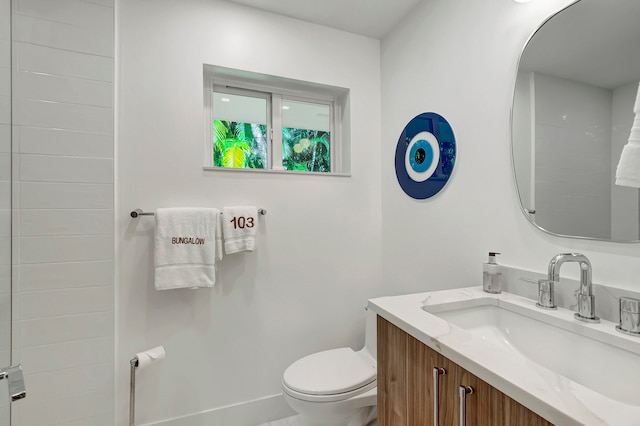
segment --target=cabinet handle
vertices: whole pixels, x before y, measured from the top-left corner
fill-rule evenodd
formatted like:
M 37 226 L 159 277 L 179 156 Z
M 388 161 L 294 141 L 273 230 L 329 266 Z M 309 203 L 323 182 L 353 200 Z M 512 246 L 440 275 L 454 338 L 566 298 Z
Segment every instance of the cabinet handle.
M 469 386 L 459 386 L 459 406 L 460 426 L 466 426 L 466 399 L 467 395 L 473 394 L 474 392 L 473 388 Z
M 434 418 L 433 425 L 435 426 L 439 426 L 439 376 L 447 374 L 444 368 L 433 367 L 433 414 Z

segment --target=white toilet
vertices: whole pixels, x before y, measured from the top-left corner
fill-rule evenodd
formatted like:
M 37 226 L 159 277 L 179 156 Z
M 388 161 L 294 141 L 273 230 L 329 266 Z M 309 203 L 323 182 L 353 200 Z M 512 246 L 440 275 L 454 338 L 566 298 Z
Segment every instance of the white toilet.
M 376 314 L 367 309 L 366 320 L 365 345 L 360 351 L 354 351 L 350 348 L 339 348 L 311 354 L 294 362 L 285 370 L 282 380 L 282 387 L 285 400 L 293 410 L 299 413 L 304 424 L 310 426 L 365 426 L 375 418 L 377 391 L 376 375 L 377 371 L 376 352 Z

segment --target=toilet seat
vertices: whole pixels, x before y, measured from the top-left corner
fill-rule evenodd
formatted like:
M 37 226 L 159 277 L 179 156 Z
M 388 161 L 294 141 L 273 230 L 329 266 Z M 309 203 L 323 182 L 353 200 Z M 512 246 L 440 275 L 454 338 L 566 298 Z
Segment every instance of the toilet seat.
M 329 402 L 347 399 L 376 387 L 376 361 L 360 351 L 356 352 L 349 348 L 339 348 L 315 353 L 300 359 L 289 366 L 284 373 L 282 381 L 284 391 L 292 397 L 306 401 L 321 402 Z

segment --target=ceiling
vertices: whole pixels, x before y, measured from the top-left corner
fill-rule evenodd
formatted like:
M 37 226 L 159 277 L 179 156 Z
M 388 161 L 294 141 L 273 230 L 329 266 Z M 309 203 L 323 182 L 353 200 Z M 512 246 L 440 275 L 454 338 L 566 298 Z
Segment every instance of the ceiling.
M 226 0 L 235 3 L 240 4 L 275 13 L 365 36 L 380 39 L 390 32 L 421 0 Z
M 552 18 L 535 36 L 527 47 L 520 64 L 520 70 L 533 70 L 576 80 L 610 89 L 631 81 L 637 81 L 640 75 L 640 26 L 637 22 L 640 15 L 640 0 L 615 0 L 615 7 L 611 7 L 611 1 L 591 0 L 582 0 Z M 422 0 L 225 0 L 235 3 L 325 26 L 378 39 L 382 38 L 401 22 Z

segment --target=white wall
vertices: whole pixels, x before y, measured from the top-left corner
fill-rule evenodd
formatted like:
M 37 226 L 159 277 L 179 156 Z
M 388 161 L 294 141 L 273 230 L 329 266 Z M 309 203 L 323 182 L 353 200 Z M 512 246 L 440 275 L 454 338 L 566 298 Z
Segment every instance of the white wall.
M 559 234 L 582 236 L 607 239 L 611 238 L 611 130 L 612 92 L 607 89 L 576 81 L 541 73 L 534 73 L 535 95 L 535 156 L 536 223 L 546 230 Z
M 529 35 L 552 13 L 569 4 L 568 0 L 548 0 L 521 4 L 502 0 L 438 0 L 422 3 L 382 44 L 382 189 L 384 284 L 386 293 L 403 293 L 480 284 L 481 264 L 490 250 L 503 252 L 499 262 L 544 273 L 552 256 L 567 250 L 583 252 L 592 260 L 594 281 L 620 287 L 638 289 L 640 272 L 640 246 L 554 237 L 541 232 L 528 222 L 519 208 L 511 167 L 509 119 L 515 81 L 518 57 Z M 452 125 L 458 144 L 457 164 L 447 187 L 433 199 L 422 201 L 413 200 L 404 194 L 395 180 L 392 160 L 399 133 L 410 118 L 423 111 L 435 111 L 445 116 Z M 578 268 L 568 264 L 563 268 L 562 276 L 578 277 Z
M 382 294 L 380 236 L 380 66 L 378 41 L 222 2 L 207 0 L 129 0 L 118 2 L 119 48 L 117 211 L 116 216 L 117 238 L 117 424 L 124 424 L 127 418 L 129 361 L 136 352 L 158 345 L 166 346 L 167 359 L 138 372 L 137 424 L 213 410 L 232 404 L 247 404 L 250 420 L 234 420 L 233 425 L 269 420 L 269 411 L 251 413 L 251 400 L 280 394 L 280 376 L 289 363 L 308 353 L 340 346 L 361 347 L 364 336 L 364 307 L 368 298 Z M 202 63 L 242 69 L 351 89 L 351 177 L 309 176 L 203 170 Z M 269 210 L 261 219 L 256 252 L 227 256 L 220 264 L 215 289 L 156 291 L 153 286 L 153 218 L 129 219 L 129 212 L 138 207 L 146 210 L 174 206 L 221 206 L 250 203 Z
M 80 425 L 113 425 L 113 347 L 114 343 L 113 252 L 113 103 L 114 9 L 112 0 L 13 0 L 13 7 L 13 229 L 13 300 L 12 361 L 23 365 L 28 398 L 12 404 L 12 426 Z

